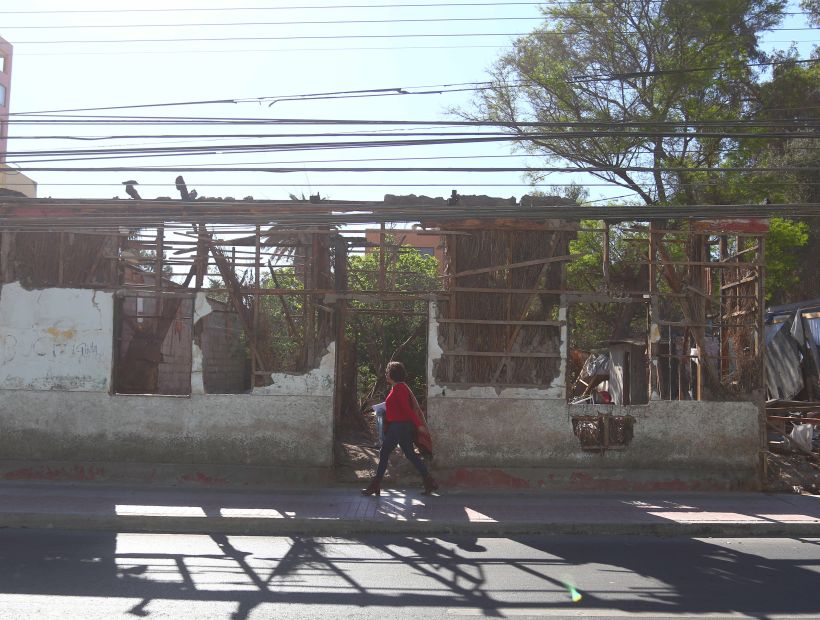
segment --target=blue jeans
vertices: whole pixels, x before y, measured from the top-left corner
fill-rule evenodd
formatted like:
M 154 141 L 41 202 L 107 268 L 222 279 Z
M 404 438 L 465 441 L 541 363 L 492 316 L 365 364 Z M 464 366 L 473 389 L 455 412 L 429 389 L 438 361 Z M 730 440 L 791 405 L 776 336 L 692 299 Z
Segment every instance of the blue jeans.
M 391 422 L 388 427 L 380 451 L 380 458 L 376 474 L 379 478 L 383 477 L 387 469 L 390 455 L 397 445 L 401 447 L 405 456 L 415 467 L 423 477 L 427 477 L 429 474 L 427 467 L 423 461 L 415 451 L 413 442 L 415 431 L 415 425 L 411 422 Z

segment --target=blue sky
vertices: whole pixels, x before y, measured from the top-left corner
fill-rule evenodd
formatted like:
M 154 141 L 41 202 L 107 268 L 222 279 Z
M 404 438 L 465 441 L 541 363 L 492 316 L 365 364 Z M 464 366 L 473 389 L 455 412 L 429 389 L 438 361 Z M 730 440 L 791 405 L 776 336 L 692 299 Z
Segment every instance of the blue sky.
M 230 99 L 238 103 L 94 112 L 100 114 L 275 118 L 448 120 L 448 108 L 468 105 L 471 95 L 455 85 L 486 80 L 486 69 L 519 33 L 526 33 L 540 22 L 538 5 L 512 2 L 504 6 L 374 6 L 392 3 L 369 0 L 192 1 L 174 0 L 137 2 L 30 0 L 0 9 L 0 35 L 15 44 L 11 113 L 79 108 Z M 281 174 L 186 172 L 186 182 L 202 195 L 279 199 L 318 192 L 329 198 L 380 200 L 385 193 L 447 195 L 453 187 L 463 193 L 521 197 L 528 189 L 519 174 L 417 173 L 325 173 L 302 171 Z M 502 144 L 338 150 L 102 160 L 81 165 L 150 166 L 292 165 L 297 168 L 321 165 L 349 166 L 414 165 L 457 166 L 483 165 L 518 166 L 527 163 Z M 40 196 L 106 198 L 125 197 L 121 180 L 137 178 L 143 198 L 174 196 L 174 171 L 162 172 L 29 172 L 40 184 Z M 30 140 L 23 136 L 66 135 L 93 137 L 143 133 L 238 133 L 252 130 L 240 127 L 39 126 L 14 124 L 8 150 L 159 145 L 159 140 L 121 138 L 107 141 Z M 441 94 L 270 102 L 271 98 L 310 93 L 424 87 L 453 91 Z M 798 40 L 801 54 L 807 57 L 817 31 L 779 31 L 769 35 L 769 46 L 783 48 Z M 161 146 L 251 143 L 248 139 L 206 140 L 183 136 Z M 327 132 L 351 129 L 308 126 L 299 128 L 265 127 L 265 131 Z M 620 188 L 591 187 L 591 199 L 624 194 Z M 546 183 L 584 182 L 580 175 L 552 175 Z M 406 157 L 460 158 L 401 161 L 367 161 Z M 66 161 L 39 163 L 43 167 L 80 165 Z M 783 26 L 804 27 L 802 18 L 795 16 Z M 391 4 L 434 4 L 415 0 Z

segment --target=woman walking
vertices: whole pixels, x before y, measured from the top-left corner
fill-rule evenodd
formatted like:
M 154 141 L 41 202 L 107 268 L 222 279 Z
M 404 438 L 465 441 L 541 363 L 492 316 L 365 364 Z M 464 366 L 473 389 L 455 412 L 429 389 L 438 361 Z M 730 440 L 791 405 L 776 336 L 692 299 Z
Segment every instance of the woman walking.
M 425 463 L 416 453 L 413 446 L 416 428 L 426 426 L 419 414 L 420 410 L 414 395 L 406 383 L 407 373 L 403 364 L 395 361 L 388 363 L 386 370 L 386 380 L 392 387 L 386 399 L 385 431 L 384 438 L 380 451 L 380 457 L 376 474 L 366 489 L 362 490 L 363 495 L 380 495 L 381 482 L 387 469 L 390 455 L 398 444 L 401 448 L 406 458 L 416 467 L 423 479 L 424 494 L 429 494 L 438 489 L 438 485 L 429 472 Z

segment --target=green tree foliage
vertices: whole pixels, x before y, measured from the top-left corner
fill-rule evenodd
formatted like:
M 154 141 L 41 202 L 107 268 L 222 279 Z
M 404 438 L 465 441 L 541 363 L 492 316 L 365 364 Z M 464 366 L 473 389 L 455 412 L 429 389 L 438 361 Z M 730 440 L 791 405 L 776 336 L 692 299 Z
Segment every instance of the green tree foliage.
M 592 175 L 635 192 L 645 204 L 720 204 L 754 202 L 818 202 L 816 174 L 820 153 L 798 124 L 790 137 L 741 139 L 725 135 L 737 131 L 737 121 L 816 120 L 820 104 L 820 63 L 799 62 L 793 50 L 766 57 L 759 47 L 759 34 L 781 22 L 786 0 L 594 0 L 587 2 L 555 4 L 544 9 L 544 24 L 520 40 L 492 67 L 492 87 L 480 94 L 473 112 L 462 114 L 470 119 L 496 122 L 523 139 L 518 145 L 526 152 L 584 167 L 603 168 Z M 820 250 L 820 224 L 789 221 L 776 221 L 767 242 L 767 288 L 773 301 L 782 302 L 817 296 L 820 271 L 816 257 Z M 725 170 L 734 167 L 804 168 L 800 171 L 747 174 Z M 810 23 L 820 23 L 818 0 L 802 0 Z M 754 64 L 775 60 L 770 77 Z M 633 167 L 644 167 L 646 172 L 631 171 Z
M 809 225 L 805 222 L 797 222 L 776 218 L 772 218 L 766 245 L 767 250 L 766 265 L 766 300 L 779 302 L 792 301 L 788 296 L 788 291 L 802 288 L 800 284 L 803 250 L 809 240 Z M 816 288 L 817 283 L 810 283 Z
M 789 120 L 795 123 L 787 138 L 751 140 L 742 143 L 734 155 L 736 165 L 751 167 L 780 168 L 777 172 L 753 175 L 744 179 L 735 174 L 734 184 L 726 184 L 727 191 L 733 190 L 734 195 L 747 196 L 751 201 L 763 196 L 776 203 L 815 203 L 820 201 L 820 191 L 817 184 L 820 156 L 815 140 L 805 134 L 816 132 L 816 123 L 820 115 L 820 63 L 800 63 L 792 52 L 775 55 L 780 64 L 775 66 L 770 80 L 762 84 L 759 92 L 757 117 L 763 120 Z M 820 222 L 772 219 L 770 233 L 766 240 L 766 280 L 767 300 L 774 303 L 787 303 L 820 296 L 820 267 L 816 258 L 820 252 Z M 814 59 L 820 59 L 815 47 Z
M 427 300 L 409 299 L 385 302 L 351 301 L 354 312 L 348 328 L 348 338 L 355 340 L 357 351 L 358 375 L 357 379 L 360 403 L 369 398 L 379 399 L 385 395 L 386 385 L 383 375 L 387 362 L 395 359 L 404 363 L 408 371 L 410 385 L 416 394 L 424 394 L 426 379 L 426 324 Z M 438 262 L 434 257 L 422 254 L 412 246 L 402 246 L 398 251 L 389 253 L 385 258 L 385 282 L 388 289 L 395 291 L 430 291 L 439 288 Z M 380 258 L 378 250 L 350 257 L 349 285 L 352 290 L 373 291 L 378 288 Z M 394 240 L 388 237 L 388 244 Z
M 637 0 L 597 1 L 555 4 L 544 9 L 545 23 L 533 33 L 517 40 L 512 51 L 501 57 L 492 70 L 492 88 L 481 92 L 475 112 L 466 117 L 497 122 L 522 138 L 521 147 L 531 153 L 585 167 L 590 166 L 605 169 L 593 175 L 636 192 L 646 204 L 665 204 L 680 197 L 680 178 L 672 169 L 687 167 L 720 167 L 731 140 L 707 136 L 716 130 L 696 122 L 730 123 L 746 116 L 754 93 L 755 73 L 749 64 L 764 58 L 758 46 L 758 33 L 780 21 L 786 0 Z M 626 169 L 635 166 L 649 167 L 651 172 L 634 172 Z M 668 134 L 685 130 L 691 133 L 687 138 Z M 604 129 L 620 130 L 602 137 L 598 131 Z M 587 137 L 567 134 L 581 130 L 588 131 Z M 566 123 L 583 124 L 567 130 Z

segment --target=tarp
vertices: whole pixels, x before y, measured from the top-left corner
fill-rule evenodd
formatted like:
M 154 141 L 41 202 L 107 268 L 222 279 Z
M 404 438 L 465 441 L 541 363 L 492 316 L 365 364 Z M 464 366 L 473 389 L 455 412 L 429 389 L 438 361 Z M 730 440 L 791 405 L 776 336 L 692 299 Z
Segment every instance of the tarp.
M 804 385 L 801 364 L 801 353 L 798 345 L 791 335 L 789 322 L 785 322 L 765 326 L 766 355 L 765 360 L 765 371 L 768 390 L 771 398 L 791 400 L 802 390 Z

